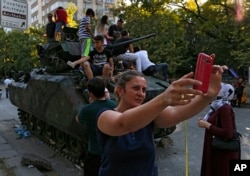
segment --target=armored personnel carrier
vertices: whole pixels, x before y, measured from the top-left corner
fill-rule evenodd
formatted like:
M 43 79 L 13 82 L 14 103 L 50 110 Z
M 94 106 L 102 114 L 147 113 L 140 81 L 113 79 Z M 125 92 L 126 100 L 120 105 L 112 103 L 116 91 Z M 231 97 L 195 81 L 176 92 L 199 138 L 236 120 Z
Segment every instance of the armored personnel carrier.
M 77 113 L 83 105 L 88 103 L 88 93 L 83 89 L 84 75 L 78 70 L 73 70 L 66 64 L 68 60 L 74 61 L 80 57 L 80 45 L 76 33 L 76 29 L 65 28 L 61 42 L 55 42 L 49 43 L 44 46 L 37 46 L 38 54 L 41 62 L 44 68 L 39 69 L 35 69 L 29 74 L 20 79 L 9 86 L 10 99 L 11 103 L 18 107 L 18 113 L 21 123 L 26 126 L 31 133 L 66 156 L 67 158 L 76 163 L 81 162 L 84 158 L 84 154 L 86 150 L 86 146 L 85 127 L 75 122 L 75 117 Z M 146 77 L 148 85 L 147 94 L 145 101 L 149 100 L 156 96 L 168 87 L 168 83 L 152 77 Z M 162 129 L 155 132 L 156 137 L 167 135 L 175 130 L 175 126 L 168 129 Z M 107 86 L 113 99 L 114 84 L 110 83 Z

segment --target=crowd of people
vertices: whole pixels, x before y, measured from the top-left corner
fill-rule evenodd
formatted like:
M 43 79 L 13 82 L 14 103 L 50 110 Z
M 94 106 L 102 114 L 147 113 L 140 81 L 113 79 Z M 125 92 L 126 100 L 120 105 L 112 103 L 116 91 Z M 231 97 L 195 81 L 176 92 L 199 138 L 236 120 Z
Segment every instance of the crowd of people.
M 155 162 L 155 146 L 153 138 L 153 130 L 155 127 L 162 128 L 166 128 L 185 120 L 191 118 L 209 105 L 210 109 L 205 116 L 199 119 L 197 123 L 198 126 L 205 129 L 203 152 L 200 176 L 204 176 L 229 175 L 229 167 L 230 160 L 240 160 L 240 151 L 215 150 L 211 146 L 213 135 L 218 136 L 224 139 L 230 139 L 233 135 L 237 128 L 234 112 L 231 103 L 235 95 L 235 88 L 230 84 L 222 83 L 222 74 L 226 67 L 224 66 L 213 66 L 213 70 L 208 92 L 205 94 L 200 91 L 189 88 L 202 83 L 194 79 L 192 72 L 175 81 L 162 93 L 143 105 L 143 101 L 146 95 L 147 82 L 143 74 L 135 70 L 130 70 L 122 73 L 118 78 L 116 82 L 115 92 L 117 103 L 111 101 L 105 94 L 105 85 L 103 80 L 99 78 L 93 78 L 88 81 L 88 87 L 89 95 L 91 99 L 90 104 L 83 106 L 76 117 L 76 121 L 86 126 L 88 138 L 88 149 L 84 167 L 84 175 L 103 176 L 111 176 L 115 175 L 128 176 L 137 175 L 158 176 L 157 164 Z
M 132 42 L 128 42 L 133 38 L 129 37 L 129 32 L 123 28 L 124 19 L 118 18 L 117 23 L 109 26 L 108 21 L 108 16 L 104 14 L 95 27 L 94 32 L 91 28 L 91 22 L 96 13 L 91 9 L 87 9 L 85 16 L 80 22 L 79 29 L 79 38 L 81 45 L 81 58 L 73 62 L 69 61 L 66 63 L 74 69 L 76 65 L 80 65 L 86 75 L 87 79 L 91 79 L 95 76 L 103 76 L 104 79 L 110 81 L 114 81 L 113 75 L 115 68 L 130 69 L 134 68 L 138 71 L 143 73 L 148 76 L 154 76 L 165 81 L 167 80 L 168 67 L 166 63 L 156 64 L 151 61 L 146 50 L 137 49 L 135 52 L 134 48 L 140 48 L 138 47 L 134 47 Z M 112 47 L 112 44 L 121 44 L 114 47 Z M 111 44 L 111 48 L 104 47 Z M 125 45 L 121 43 L 126 42 Z
M 222 83 L 222 74 L 228 67 L 215 65 L 214 64 L 209 87 L 207 94 L 193 88 L 189 88 L 203 83 L 194 79 L 194 73 L 190 72 L 179 79 L 172 82 L 164 92 L 147 102 L 143 103 L 146 96 L 147 82 L 144 76 L 154 76 L 159 73 L 162 80 L 167 80 L 168 76 L 168 65 L 165 63 L 153 63 L 149 58 L 147 51 L 143 50 L 139 47 L 134 47 L 128 31 L 123 28 L 124 19 L 119 18 L 117 23 L 109 26 L 107 15 L 103 15 L 93 31 L 91 28 L 91 21 L 95 16 L 95 12 L 91 9 L 87 9 L 85 15 L 80 22 L 79 29 L 79 40 L 81 44 L 81 58 L 73 62 L 69 61 L 67 64 L 73 68 L 79 65 L 84 71 L 88 80 L 87 87 L 90 99 L 90 104 L 83 106 L 76 116 L 76 122 L 85 125 L 87 133 L 87 153 L 84 166 L 84 175 L 87 176 L 129 176 L 135 175 L 158 176 L 157 164 L 155 162 L 155 146 L 153 136 L 153 128 L 168 128 L 184 120 L 191 118 L 209 105 L 211 108 L 204 118 L 200 118 L 197 123 L 199 127 L 204 128 L 205 130 L 201 175 L 211 176 L 218 175 L 228 175 L 229 161 L 233 159 L 240 159 L 240 152 L 216 151 L 211 148 L 212 135 L 217 135 L 226 139 L 230 138 L 236 129 L 236 124 L 234 118 L 234 114 L 231 103 L 235 98 L 240 108 L 242 94 L 245 86 L 241 78 L 234 87 L 229 84 Z M 65 16 L 59 7 L 57 12 L 58 19 L 56 25 L 50 20 L 45 30 L 59 32 L 61 28 L 67 24 L 67 19 L 60 20 L 60 15 Z M 114 92 L 117 101 L 113 102 L 108 96 L 105 96 L 107 92 L 106 83 L 108 79 L 116 82 Z M 119 75 L 115 81 L 113 78 L 114 69 L 117 63 L 122 63 L 124 67 L 128 69 Z M 126 44 L 116 45 L 111 51 L 104 45 L 124 43 Z M 47 35 L 49 41 L 58 39 L 56 32 L 53 39 L 53 35 Z M 103 76 L 102 80 L 94 76 Z M 50 13 L 47 18 L 51 19 Z M 135 67 L 132 70 L 131 64 Z
M 199 85 L 202 83 L 192 78 L 194 75 L 192 72 L 175 81 L 162 93 L 148 102 L 143 104 L 144 99 L 146 95 L 147 82 L 143 74 L 135 70 L 130 70 L 122 73 L 117 80 L 115 90 L 117 102 L 116 104 L 105 98 L 105 85 L 102 79 L 97 78 L 93 78 L 88 81 L 88 87 L 89 94 L 92 100 L 90 104 L 83 106 L 76 117 L 76 121 L 81 123 L 86 126 L 87 134 L 92 136 L 88 136 L 88 149 L 84 171 L 84 175 L 88 176 L 91 175 L 110 176 L 114 175 L 129 176 L 135 175 L 158 176 L 157 166 L 155 162 L 155 146 L 153 136 L 153 130 L 155 127 L 162 128 L 166 128 L 176 124 L 184 120 L 192 117 L 202 110 L 220 94 L 222 74 L 225 68 L 220 66 L 214 66 L 208 93 L 204 94 L 200 90 L 189 89 L 195 85 Z

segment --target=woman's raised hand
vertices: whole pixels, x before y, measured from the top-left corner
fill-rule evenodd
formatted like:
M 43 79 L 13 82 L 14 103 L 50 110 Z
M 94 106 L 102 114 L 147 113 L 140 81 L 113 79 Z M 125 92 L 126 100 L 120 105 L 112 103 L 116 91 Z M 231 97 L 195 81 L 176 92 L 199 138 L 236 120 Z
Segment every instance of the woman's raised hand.
M 214 65 L 212 71 L 208 92 L 204 94 L 202 91 L 197 90 L 193 89 L 194 85 L 200 85 L 203 83 L 199 81 L 194 79 L 194 73 L 192 72 L 188 73 L 178 80 L 174 81 L 170 85 L 165 91 L 163 94 L 164 101 L 167 105 L 171 106 L 182 105 L 188 104 L 196 95 L 202 95 L 206 98 L 211 98 L 209 99 L 216 97 L 221 87 L 222 75 L 222 74 L 227 68 L 227 66 L 224 66 Z
M 197 95 L 202 95 L 202 91 L 193 89 L 193 86 L 195 85 L 199 85 L 203 84 L 199 81 L 193 79 L 194 75 L 194 73 L 192 72 L 190 72 L 178 80 L 174 81 L 170 85 L 165 91 L 163 94 L 164 100 L 169 106 L 184 105 L 188 103 Z

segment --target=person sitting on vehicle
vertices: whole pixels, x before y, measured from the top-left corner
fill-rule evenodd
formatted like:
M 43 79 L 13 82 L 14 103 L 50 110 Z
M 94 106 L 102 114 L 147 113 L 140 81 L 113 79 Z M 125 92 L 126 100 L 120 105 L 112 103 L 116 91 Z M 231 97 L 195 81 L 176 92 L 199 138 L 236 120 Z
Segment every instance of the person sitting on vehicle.
M 113 55 L 116 62 L 118 61 L 127 62 L 129 63 L 134 62 L 136 63 L 136 70 L 140 72 L 142 72 L 141 65 L 141 60 L 144 59 L 140 57 L 142 56 L 137 52 L 138 53 L 134 53 L 133 46 L 132 42 L 130 43 L 122 44 L 117 46 L 113 48 Z M 130 36 L 129 35 L 128 31 L 125 30 L 121 32 L 121 38 L 117 40 L 116 40 L 115 44 L 124 43 L 122 42 L 127 42 L 133 38 L 128 37 Z
M 149 57 L 148 59 L 148 54 L 146 50 L 139 50 L 141 49 L 135 47 L 136 51 L 135 53 L 134 48 L 132 42 L 114 47 L 113 51 L 114 59 L 119 61 L 119 60 L 127 62 L 135 62 L 136 71 L 144 73 L 146 75 L 157 75 L 157 78 L 161 78 L 162 80 L 166 80 L 167 78 L 167 65 L 166 63 L 158 64 L 157 65 L 150 61 Z M 128 31 L 124 31 L 120 34 L 123 36 L 114 43 L 116 44 L 130 41 L 131 39 L 129 35 Z M 158 74 L 161 72 L 162 76 Z M 129 50 L 129 52 L 126 51 Z
M 141 50 L 140 47 L 134 47 L 134 52 L 140 52 L 141 55 L 144 55 L 143 59 L 141 63 L 142 67 L 142 73 L 147 76 L 152 76 L 162 80 L 166 81 L 168 76 L 167 71 L 168 71 L 168 67 L 167 63 L 160 63 L 156 64 L 150 61 L 148 57 L 148 54 L 146 50 Z
M 77 65 L 80 64 L 81 64 L 88 79 L 90 79 L 94 77 L 94 76 L 98 76 L 102 75 L 104 79 L 108 81 L 109 80 L 111 79 L 113 75 L 114 65 L 112 56 L 111 51 L 110 51 L 103 46 L 103 40 L 104 40 L 103 36 L 99 35 L 98 35 L 94 37 L 94 44 L 95 48 L 94 50 L 90 52 L 89 56 L 83 57 L 80 59 L 73 62 L 68 61 L 67 64 L 73 68 Z

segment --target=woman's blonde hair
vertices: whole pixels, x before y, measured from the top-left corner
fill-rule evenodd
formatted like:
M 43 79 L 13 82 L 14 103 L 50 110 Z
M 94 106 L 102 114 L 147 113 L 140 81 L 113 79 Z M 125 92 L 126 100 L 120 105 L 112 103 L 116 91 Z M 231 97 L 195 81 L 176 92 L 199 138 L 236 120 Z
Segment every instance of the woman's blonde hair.
M 98 33 L 102 33 L 104 30 L 106 24 L 107 26 L 108 22 L 108 16 L 107 15 L 103 15 L 101 19 L 98 24 L 97 23 L 96 29 Z
M 125 89 L 126 83 L 133 79 L 133 78 L 139 76 L 139 77 L 143 77 L 145 76 L 141 73 L 135 70 L 128 70 L 130 71 L 126 71 L 116 76 L 115 81 L 116 81 L 116 85 L 115 88 L 114 93 L 118 102 L 120 101 L 120 98 L 117 92 L 117 87 L 123 87 L 121 88 Z

